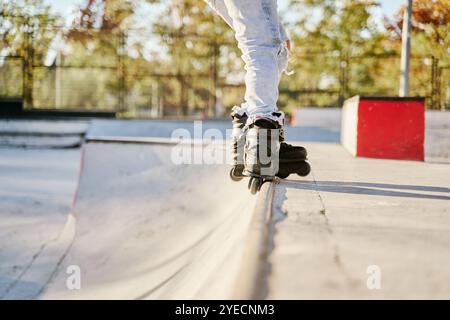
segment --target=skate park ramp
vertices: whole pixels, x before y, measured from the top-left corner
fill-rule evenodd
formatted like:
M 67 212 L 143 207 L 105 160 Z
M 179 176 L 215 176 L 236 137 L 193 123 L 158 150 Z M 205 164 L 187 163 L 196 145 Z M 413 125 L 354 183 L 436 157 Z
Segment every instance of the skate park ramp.
M 245 183 L 234 183 L 227 178 L 229 168 L 225 165 L 176 165 L 171 162 L 172 146 L 148 143 L 131 143 L 88 141 L 83 147 L 82 166 L 78 188 L 71 215 L 75 224 L 70 245 L 52 278 L 40 298 L 49 299 L 172 299 L 231 298 L 235 289 L 236 280 L 243 262 L 243 248 L 257 197 L 249 195 Z M 80 270 L 81 290 L 68 290 L 66 283 L 69 276 L 66 272 L 74 266 Z
M 35 149 L 58 149 L 77 148 L 82 144 L 85 133 L 89 125 L 87 120 L 58 120 L 32 119 L 34 120 L 0 119 L 0 147 L 9 147 Z
M 265 189 L 256 197 L 249 195 L 245 181 L 236 184 L 228 180 L 228 166 L 199 164 L 177 165 L 171 161 L 173 146 L 168 139 L 173 129 L 184 128 L 195 136 L 195 129 L 192 123 L 177 121 L 162 122 L 121 120 L 115 121 L 95 120 L 90 126 L 83 152 L 78 189 L 66 225 L 54 240 L 49 241 L 39 254 L 33 254 L 27 266 L 1 298 L 86 299 L 186 299 L 249 298 L 286 299 L 449 298 L 449 204 L 448 165 L 439 163 L 353 158 L 339 144 L 327 142 L 332 132 L 324 132 L 324 137 L 302 143 L 309 150 L 313 173 L 305 178 L 292 176 L 276 185 L 265 183 Z M 369 290 L 367 286 L 367 266 L 379 266 L 383 273 L 382 290 Z M 220 131 L 229 127 L 229 122 L 203 122 L 203 130 L 214 128 Z M 304 128 L 288 128 L 289 143 L 301 139 Z M 68 290 L 76 268 L 80 271 L 80 290 Z M 46 239 L 55 237 L 45 229 Z M 10 257 L 17 254 L 11 246 Z M 57 156 L 59 162 L 69 161 Z M 7 261 L 12 268 L 15 260 Z M 310 121 L 312 127 L 321 125 Z M 219 146 L 213 150 L 224 151 Z

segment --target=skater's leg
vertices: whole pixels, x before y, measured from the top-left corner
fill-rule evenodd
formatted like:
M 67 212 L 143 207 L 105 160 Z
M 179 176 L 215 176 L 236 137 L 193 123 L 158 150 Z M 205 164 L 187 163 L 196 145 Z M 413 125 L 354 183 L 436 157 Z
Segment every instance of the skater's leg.
M 224 21 L 232 28 L 233 28 L 233 23 L 232 19 L 229 14 L 225 5 L 224 0 L 205 0 L 206 3 L 220 16 L 221 16 Z
M 246 63 L 247 74 L 246 79 L 246 101 L 243 105 L 249 115 L 266 115 L 273 111 L 277 110 L 278 88 L 282 72 L 286 70 L 289 54 L 286 43 L 289 39 L 288 34 L 278 18 L 277 7 L 277 0 L 205 0 L 216 13 L 221 16 L 228 25 L 235 31 L 239 46 L 243 53 L 243 58 Z
M 220 16 L 221 16 L 224 21 L 233 29 L 233 23 L 232 19 L 229 14 L 225 5 L 225 0 L 205 0 L 206 3 Z M 279 25 L 280 31 L 280 35 L 282 42 L 286 43 L 291 40 L 290 39 L 288 33 L 283 25 L 280 20 Z
M 242 53 L 242 57 L 245 63 L 246 73 L 245 81 L 246 85 L 245 104 L 248 108 L 250 118 L 257 116 L 266 116 L 277 110 L 279 75 L 279 56 L 284 47 L 280 31 L 280 25 L 277 10 L 277 4 L 276 0 L 223 0 L 224 4 L 231 19 L 238 45 Z
M 273 176 L 277 169 L 278 160 L 271 159 L 264 165 L 264 161 L 257 150 L 261 148 L 261 144 L 265 145 L 266 152 L 261 155 L 273 153 L 278 154 L 276 150 L 280 147 L 275 143 L 276 139 L 276 135 L 280 134 L 280 142 L 284 142 L 284 135 L 281 128 L 284 121 L 284 114 L 280 112 L 263 111 L 258 113 L 254 112 L 250 122 L 251 128 L 247 137 L 246 152 L 247 156 L 246 165 L 246 171 L 251 174 Z M 246 139 L 241 134 L 250 113 L 247 107 L 258 105 L 250 102 L 253 100 L 247 98 L 247 102 L 240 107 L 235 107 L 231 115 L 233 120 L 232 148 L 232 156 L 233 168 L 231 171 L 231 178 L 236 181 L 240 180 L 244 169 L 243 158 L 243 147 Z M 279 37 L 280 41 L 275 41 L 276 43 L 281 42 L 280 48 L 272 62 L 276 62 L 277 71 L 277 76 L 275 81 L 277 89 L 282 74 L 286 69 L 288 61 L 288 49 L 286 43 L 289 38 L 286 31 L 280 22 L 278 22 L 279 30 Z M 238 42 L 243 36 L 251 34 L 251 32 L 243 33 L 239 29 L 239 21 L 235 24 L 229 13 L 224 0 L 207 1 L 210 5 L 235 31 Z M 286 159 L 306 159 L 306 149 L 299 147 L 295 147 L 282 143 L 280 151 L 280 156 L 286 156 Z M 257 51 L 258 45 L 263 53 L 267 46 L 272 52 L 274 41 L 267 41 L 268 37 L 262 37 L 258 39 L 253 39 L 253 46 L 249 47 Z M 243 56 L 248 71 L 252 71 L 252 66 L 247 63 L 245 52 L 245 42 L 240 41 L 239 46 L 244 54 Z M 251 19 L 246 19 L 244 15 L 241 24 L 255 25 Z M 276 122 L 258 120 L 255 124 L 256 117 L 260 119 L 265 116 L 272 120 Z M 251 94 L 251 85 L 256 84 L 256 80 L 249 84 L 247 76 L 246 80 L 247 86 Z M 234 4 L 235 13 L 241 9 L 236 2 Z M 267 5 L 268 1 L 261 1 L 260 6 Z M 275 131 L 267 132 L 275 128 L 279 128 L 280 132 Z M 252 51 L 250 50 L 247 58 L 252 56 Z M 275 100 L 273 111 L 276 110 L 276 98 Z M 275 90 L 276 97 L 278 99 L 278 90 Z M 272 7 L 276 9 L 276 2 Z M 261 29 L 263 34 L 265 29 Z M 265 140 L 262 144 L 260 140 Z M 283 164 L 279 169 L 283 169 Z M 292 171 L 288 171 L 287 176 Z M 257 61 L 254 65 L 258 66 Z M 254 89 L 253 93 L 258 92 Z M 233 11 L 233 2 L 231 7 Z M 255 58 L 259 55 L 253 55 Z M 261 136 L 261 128 L 263 132 Z

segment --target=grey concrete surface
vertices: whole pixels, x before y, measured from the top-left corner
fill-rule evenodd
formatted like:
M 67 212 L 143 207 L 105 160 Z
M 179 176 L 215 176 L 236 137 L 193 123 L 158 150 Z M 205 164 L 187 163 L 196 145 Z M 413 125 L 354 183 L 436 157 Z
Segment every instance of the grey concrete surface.
M 235 289 L 235 281 L 243 256 L 242 252 L 256 197 L 250 195 L 245 184 L 232 182 L 228 177 L 228 167 L 224 165 L 175 165 L 171 160 L 172 147 L 147 144 L 94 143 L 90 142 L 84 146 L 83 168 L 73 213 L 76 221 L 76 230 L 71 247 L 52 281 L 48 285 L 41 298 L 49 299 L 230 299 Z M 78 266 L 81 271 L 81 290 L 68 290 L 66 283 L 68 276 L 66 272 L 70 266 Z
M 187 121 L 165 120 L 122 120 L 98 119 L 92 121 L 87 133 L 87 138 L 97 138 L 101 137 L 118 138 L 124 137 L 131 138 L 151 137 L 162 138 L 170 138 L 175 130 L 180 129 L 187 130 L 191 137 L 197 139 L 201 139 L 204 133 L 209 130 L 212 130 L 223 139 L 228 139 L 231 133 L 231 121 L 227 119 L 225 120 L 217 120 L 213 121 L 209 120 L 202 122 Z M 323 122 L 319 125 L 313 123 L 297 127 L 286 126 L 286 134 L 292 140 L 310 141 L 319 142 L 339 142 L 339 128 L 335 127 L 327 127 Z
M 49 277 L 59 258 L 60 251 L 54 244 L 65 224 L 77 183 L 80 153 L 79 149 L 69 150 L 34 150 L 8 149 L 2 148 L 0 154 L 0 298 L 33 298 L 42 288 Z M 30 277 L 33 272 L 34 276 Z
M 0 297 L 5 298 L 41 298 L 150 298 L 228 298 L 236 288 L 234 281 L 244 258 L 242 243 L 246 237 L 255 200 L 247 191 L 246 182 L 236 183 L 229 181 L 227 165 L 175 165 L 170 161 L 171 147 L 140 144 L 88 143 L 75 208 L 69 216 L 70 204 L 77 181 L 79 150 L 38 150 L 0 149 Z M 307 178 L 292 177 L 276 185 L 271 224 L 267 263 L 269 270 L 260 281 L 268 288 L 264 297 L 277 299 L 332 298 L 450 298 L 450 211 L 450 166 L 446 164 L 353 158 L 339 144 L 339 129 L 336 115 L 321 116 L 313 111 L 299 127 L 288 128 L 288 141 L 300 140 L 309 150 L 313 173 Z M 98 120 L 91 123 L 88 136 L 169 138 L 173 129 L 184 128 L 193 133 L 193 122 L 173 121 Z M 72 265 L 80 266 L 82 290 L 68 291 L 66 269 Z M 442 135 L 440 139 L 430 138 L 446 150 L 448 123 L 438 114 L 430 120 Z M 377 266 L 381 273 L 380 290 L 368 290 L 368 266 Z M 229 126 L 229 121 L 205 122 L 202 129 L 214 128 L 223 133 Z
M 36 148 L 44 149 L 47 148 L 71 148 L 78 147 L 82 144 L 84 135 L 87 130 L 89 125 L 89 121 L 77 120 L 0 120 L 0 146 L 5 147 Z
M 279 184 L 276 190 L 273 218 L 274 229 L 272 249 L 269 259 L 271 271 L 268 277 L 269 288 L 268 299 L 342 299 L 346 298 L 359 299 L 373 298 L 380 299 L 450 298 L 450 166 L 446 164 L 435 164 L 419 162 L 353 158 L 340 145 L 324 144 L 308 144 L 313 171 L 307 179 L 294 177 Z M 366 283 L 369 278 L 368 267 L 374 265 L 380 268 L 381 290 L 369 290 Z
M 435 162 L 450 163 L 450 112 L 428 111 L 426 114 L 425 148 L 425 157 L 427 162 Z

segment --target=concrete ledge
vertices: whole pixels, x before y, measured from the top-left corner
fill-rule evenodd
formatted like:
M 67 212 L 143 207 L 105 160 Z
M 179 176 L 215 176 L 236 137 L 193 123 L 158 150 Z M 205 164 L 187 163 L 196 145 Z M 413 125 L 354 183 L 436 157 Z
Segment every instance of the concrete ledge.
M 85 118 L 116 118 L 116 112 L 112 110 L 93 110 L 71 109 L 42 109 L 20 110 L 16 107 L 0 112 L 0 118 L 13 119 L 53 119 L 58 118 L 62 119 Z
M 272 206 L 275 187 L 275 183 L 265 183 L 261 188 L 253 214 L 247 238 L 246 237 L 244 252 L 239 275 L 235 285 L 235 291 L 232 299 L 264 299 L 267 294 L 267 285 L 266 280 L 269 270 L 269 266 L 267 261 L 270 250 L 269 235 L 270 237 L 270 223 L 272 212 Z

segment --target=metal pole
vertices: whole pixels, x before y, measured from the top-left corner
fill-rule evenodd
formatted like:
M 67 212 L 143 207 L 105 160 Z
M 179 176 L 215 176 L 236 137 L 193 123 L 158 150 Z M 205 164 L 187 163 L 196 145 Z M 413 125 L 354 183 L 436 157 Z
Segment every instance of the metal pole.
M 125 63 L 126 55 L 126 40 L 127 36 L 124 30 L 120 30 L 118 35 L 119 39 L 118 62 L 118 67 L 117 65 L 118 72 L 119 94 L 119 112 L 125 112 L 126 110 L 126 61 Z
M 399 95 L 400 97 L 404 97 L 408 96 L 409 92 L 409 75 L 410 65 L 411 43 L 411 22 L 412 12 L 413 0 L 407 0 L 407 6 L 405 10 L 403 25 L 402 38 L 402 43 L 401 66 L 401 73 Z
M 27 16 L 25 20 L 25 46 L 24 55 L 25 53 L 24 62 L 24 83 L 25 83 L 23 95 L 24 95 L 24 107 L 27 109 L 31 109 L 33 106 L 33 50 L 32 46 L 34 45 L 32 31 L 33 33 L 32 24 Z
M 437 93 L 437 74 L 438 70 L 437 69 L 438 63 L 437 59 L 433 56 L 431 58 L 432 63 L 431 65 L 432 69 L 431 76 L 431 108 L 435 108 L 437 104 L 438 99 L 437 98 L 438 94 Z
M 218 72 L 218 68 L 217 63 L 218 65 L 219 46 L 215 39 L 210 45 L 210 49 L 212 49 L 210 72 L 211 82 L 210 80 L 209 101 L 209 106 L 206 115 L 209 117 L 216 117 L 217 92 Z
M 55 64 L 55 108 L 58 109 L 62 107 L 62 103 L 61 84 L 62 79 L 61 74 L 61 61 L 62 59 L 61 48 L 57 48 L 58 51 Z

